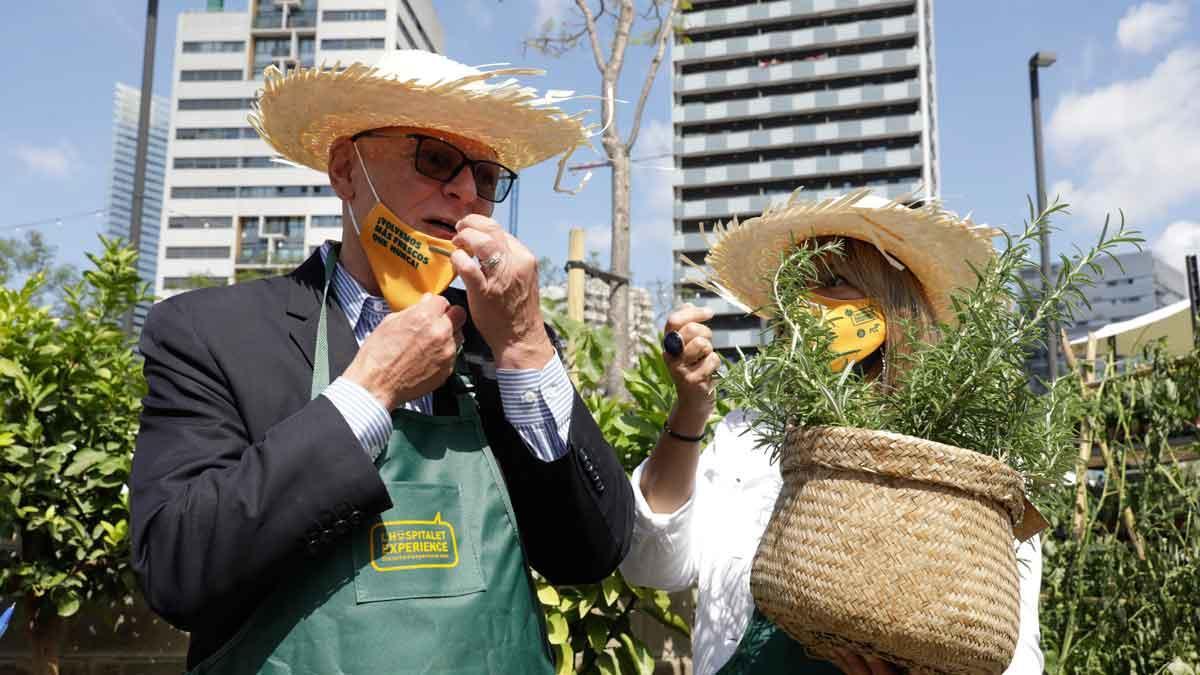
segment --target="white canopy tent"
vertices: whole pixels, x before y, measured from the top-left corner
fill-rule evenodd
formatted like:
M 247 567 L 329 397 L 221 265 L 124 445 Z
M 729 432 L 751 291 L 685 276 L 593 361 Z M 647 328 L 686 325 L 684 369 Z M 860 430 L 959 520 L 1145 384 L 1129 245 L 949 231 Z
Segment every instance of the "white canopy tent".
M 1090 334 L 1096 338 L 1097 356 L 1104 356 L 1115 350 L 1114 359 L 1120 359 L 1138 355 L 1143 347 L 1165 337 L 1168 354 L 1181 355 L 1195 349 L 1190 303 L 1185 299 L 1129 320 L 1108 324 Z M 1086 346 L 1090 336 L 1085 336 L 1070 341 L 1071 346 Z

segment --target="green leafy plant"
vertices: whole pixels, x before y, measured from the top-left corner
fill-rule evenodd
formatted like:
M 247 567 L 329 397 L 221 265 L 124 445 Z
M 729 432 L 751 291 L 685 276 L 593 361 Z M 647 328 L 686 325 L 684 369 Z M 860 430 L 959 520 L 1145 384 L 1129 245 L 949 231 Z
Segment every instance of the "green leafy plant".
M 1078 538 L 1073 532 L 1077 509 L 1074 487 L 1054 491 L 1044 510 L 1052 528 L 1043 536 L 1044 565 L 1041 609 L 1042 641 L 1048 673 L 1200 673 L 1200 614 L 1197 610 L 1197 591 L 1200 587 L 1200 470 L 1180 460 L 1200 453 L 1200 350 L 1174 359 L 1154 347 L 1145 354 L 1146 366 L 1126 375 L 1101 381 L 1083 409 L 1083 421 L 1096 431 L 1095 441 L 1105 459 L 1105 468 L 1085 494 L 1086 520 Z
M 129 569 L 128 499 L 126 489 L 144 384 L 129 338 L 122 331 L 123 316 L 147 294 L 136 273 L 136 251 L 102 238 L 103 255 L 88 255 L 94 267 L 84 273 L 82 282 L 64 288 L 65 310 L 60 318 L 36 301 L 46 277 L 35 272 L 20 290 L 0 289 L 0 399 L 5 402 L 0 435 L 0 536 L 15 537 L 19 544 L 13 555 L 0 554 L 0 597 L 21 597 L 32 627 L 36 656 L 47 660 L 34 666 L 53 672 L 56 656 L 45 648 L 61 628 L 60 617 L 72 617 L 84 603 L 132 602 L 133 581 Z
M 1008 239 L 1006 247 L 976 274 L 978 285 L 953 297 L 956 325 L 939 325 L 940 340 L 918 342 L 913 326 L 904 326 L 914 346 L 910 352 L 888 355 L 900 372 L 894 388 L 877 387 L 849 367 L 838 374 L 830 371 L 832 333 L 809 308 L 809 290 L 817 280 L 817 256 L 837 253 L 836 245 L 801 246 L 785 255 L 773 279 L 771 330 L 781 335 L 754 358 L 745 360 L 721 383 L 725 392 L 746 400 L 760 413 L 755 425 L 760 444 L 778 450 L 790 429 L 797 426 L 837 425 L 892 431 L 970 449 L 997 458 L 1022 473 L 1033 496 L 1051 488 L 1073 464 L 1072 441 L 1077 386 L 1068 378 L 1055 382 L 1044 397 L 1030 391 L 1025 365 L 1029 353 L 1043 338 L 1046 321 L 1068 319 L 1074 303 L 1087 304 L 1082 292 L 1102 271 L 1097 261 L 1123 245 L 1140 243 L 1141 239 L 1122 224 L 1110 237 L 1107 222 L 1096 246 L 1061 260 L 1061 270 L 1045 294 L 1033 294 L 1023 285 L 1021 273 L 1037 269 L 1028 254 L 1051 217 L 1067 208 L 1057 203 L 1035 218 L 1033 213 L 1022 235 Z

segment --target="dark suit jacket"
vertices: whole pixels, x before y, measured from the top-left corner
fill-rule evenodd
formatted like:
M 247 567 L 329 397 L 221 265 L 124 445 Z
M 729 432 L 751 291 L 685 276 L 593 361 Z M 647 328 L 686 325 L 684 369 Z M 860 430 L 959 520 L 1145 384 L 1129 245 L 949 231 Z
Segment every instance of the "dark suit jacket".
M 373 464 L 336 408 L 323 396 L 310 401 L 310 382 L 323 278 L 321 257 L 316 253 L 290 275 L 233 286 L 192 291 L 154 305 L 146 321 L 140 343 L 148 386 L 131 474 L 132 562 L 149 605 L 172 624 L 191 633 L 188 666 L 198 663 L 231 637 L 272 588 L 278 562 L 297 554 L 317 555 L 339 542 L 348 524 L 390 509 L 391 501 Z M 477 400 L 485 433 L 505 477 L 530 564 L 554 584 L 595 582 L 613 571 L 628 549 L 633 517 L 632 489 L 617 459 L 577 394 L 570 424 L 569 453 L 554 462 L 539 461 L 504 417 L 496 381 L 476 376 Z M 332 379 L 342 372 L 356 354 L 357 344 L 346 319 L 331 295 L 327 304 Z M 449 414 L 455 410 L 448 383 L 434 395 L 435 414 Z M 463 328 L 468 353 L 488 351 L 477 331 L 469 324 Z M 446 295 L 452 302 L 465 305 L 465 293 L 450 288 Z

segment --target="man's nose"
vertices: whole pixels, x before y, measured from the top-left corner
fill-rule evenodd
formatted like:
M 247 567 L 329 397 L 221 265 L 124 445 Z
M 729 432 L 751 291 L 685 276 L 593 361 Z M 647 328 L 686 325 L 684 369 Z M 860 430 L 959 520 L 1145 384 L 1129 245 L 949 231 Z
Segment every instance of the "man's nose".
M 444 193 L 448 196 L 455 197 L 469 203 L 474 202 L 478 197 L 475 180 L 471 166 L 465 165 L 445 184 Z

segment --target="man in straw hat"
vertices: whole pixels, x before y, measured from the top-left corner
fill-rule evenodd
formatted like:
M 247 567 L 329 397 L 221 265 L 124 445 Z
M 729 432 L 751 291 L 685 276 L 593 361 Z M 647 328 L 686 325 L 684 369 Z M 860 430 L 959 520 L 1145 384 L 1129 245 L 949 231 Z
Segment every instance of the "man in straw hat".
M 628 548 L 632 517 L 631 490 L 618 461 L 570 383 L 540 311 L 535 257 L 488 216 L 506 196 L 519 170 L 588 143 L 586 127 L 512 79 L 490 80 L 530 72 L 510 68 L 486 73 L 424 51 L 387 54 L 374 68 L 266 70 L 264 90 L 250 121 L 285 159 L 326 173 L 343 206 L 342 243 L 328 242 L 288 276 L 178 295 L 153 307 L 141 338 L 148 388 L 131 479 L 133 563 L 150 606 L 175 625 L 191 632 L 188 669 L 208 673 L 380 673 L 425 672 L 552 673 L 554 667 L 528 565 L 555 583 L 595 582 L 612 572 Z M 466 291 L 447 287 L 457 275 Z
M 711 375 L 719 365 L 705 322 L 713 316 L 711 310 L 685 305 L 668 317 L 664 359 L 676 386 L 678 401 L 653 452 L 631 476 L 637 506 L 633 545 L 620 568 L 628 582 L 669 590 L 699 588 L 693 638 L 694 672 L 698 675 L 719 675 L 845 672 L 854 675 L 885 675 L 899 671 L 875 656 L 841 648 L 830 662 L 813 658 L 757 609 L 750 585 L 751 568 L 784 482 L 767 449 L 756 446 L 753 411 L 734 410 L 721 422 L 707 448 L 698 454 L 705 424 L 713 410 Z M 992 254 L 989 229 L 976 227 L 933 203 L 914 209 L 860 190 L 835 199 L 808 202 L 799 191 L 788 202 L 747 221 L 720 228 L 705 262 L 712 268 L 704 285 L 749 313 L 764 314 L 771 301 L 770 281 L 785 254 L 803 241 L 839 239 L 845 254 L 826 258 L 810 299 L 833 317 L 848 311 L 866 320 L 833 323 L 835 352 L 855 360 L 854 368 L 881 386 L 895 386 L 897 366 L 890 357 L 909 349 L 911 339 L 936 340 L 935 321 L 953 322 L 952 292 L 976 283 L 972 265 L 982 268 Z M 1038 601 L 1041 567 L 1041 545 L 1036 535 L 1018 546 L 1020 610 L 1018 644 L 1006 674 L 1041 673 L 1043 660 L 1039 645 Z M 838 576 L 829 583 L 851 586 L 868 582 L 899 598 L 909 590 L 886 582 Z M 906 322 L 918 332 L 905 332 Z

